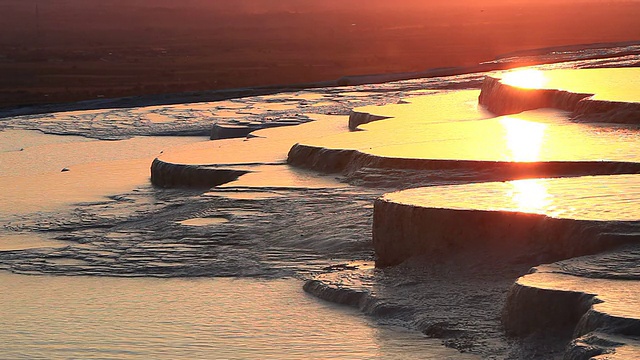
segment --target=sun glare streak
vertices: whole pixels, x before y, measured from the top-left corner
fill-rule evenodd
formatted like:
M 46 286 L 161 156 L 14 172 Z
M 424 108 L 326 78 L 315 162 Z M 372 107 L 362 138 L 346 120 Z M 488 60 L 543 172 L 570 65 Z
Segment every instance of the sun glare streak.
M 527 179 L 509 182 L 513 187 L 507 192 L 517 210 L 530 213 L 548 213 L 553 202 L 552 196 L 548 192 L 547 188 L 544 182 L 539 179 Z
M 511 154 L 511 160 L 518 162 L 538 161 L 547 126 L 544 124 L 523 120 L 511 117 L 503 117 L 500 121 L 505 130 L 505 139 L 507 147 Z
M 526 70 L 519 70 L 511 72 L 506 73 L 502 75 L 502 83 L 518 87 L 525 88 L 542 88 L 548 81 L 543 72 L 539 70 L 528 69 Z

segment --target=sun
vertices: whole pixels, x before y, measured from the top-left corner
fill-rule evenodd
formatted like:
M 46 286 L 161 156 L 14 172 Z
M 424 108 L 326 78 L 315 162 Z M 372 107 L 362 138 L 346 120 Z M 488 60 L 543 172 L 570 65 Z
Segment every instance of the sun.
M 548 81 L 543 72 L 539 70 L 529 69 L 524 70 L 518 70 L 506 73 L 502 75 L 502 83 L 518 87 L 525 88 L 540 88 L 544 86 Z

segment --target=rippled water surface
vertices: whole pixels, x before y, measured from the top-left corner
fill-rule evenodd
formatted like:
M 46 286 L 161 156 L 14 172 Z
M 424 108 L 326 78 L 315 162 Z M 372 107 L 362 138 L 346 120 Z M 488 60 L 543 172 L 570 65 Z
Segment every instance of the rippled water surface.
M 183 279 L 128 279 L 118 278 L 29 276 L 0 273 L 0 339 L 1 357 L 9 359 L 65 359 L 76 358 L 125 359 L 259 359 L 338 359 L 461 359 L 462 355 L 453 350 L 444 348 L 435 340 L 428 340 L 421 334 L 397 328 L 376 325 L 353 309 L 324 302 L 304 293 L 300 281 L 209 278 Z

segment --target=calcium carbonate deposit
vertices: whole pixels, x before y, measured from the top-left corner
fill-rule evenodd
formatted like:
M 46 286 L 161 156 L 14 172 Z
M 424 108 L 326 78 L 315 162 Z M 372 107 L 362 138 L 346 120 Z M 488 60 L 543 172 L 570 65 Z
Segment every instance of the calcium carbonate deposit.
M 561 359 L 585 359 L 605 354 L 611 358 L 640 358 L 639 268 L 640 264 L 640 179 L 639 46 L 625 45 L 541 55 L 538 62 L 557 63 L 514 72 L 457 71 L 458 75 L 230 98 L 217 101 L 139 107 L 123 98 L 116 109 L 96 101 L 42 115 L 33 107 L 0 114 L 0 303 L 0 347 L 8 358 L 156 358 Z M 518 59 L 499 59 L 482 67 L 499 69 Z

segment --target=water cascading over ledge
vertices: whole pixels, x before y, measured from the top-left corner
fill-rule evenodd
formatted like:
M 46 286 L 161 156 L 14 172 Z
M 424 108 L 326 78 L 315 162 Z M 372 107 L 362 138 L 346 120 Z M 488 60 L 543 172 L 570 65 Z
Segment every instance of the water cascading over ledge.
M 439 172 L 451 180 L 472 182 L 483 181 L 510 180 L 514 179 L 588 175 L 631 174 L 640 173 L 640 164 L 634 162 L 612 161 L 555 161 L 531 162 L 460 160 L 405 158 L 398 158 L 379 156 L 353 149 L 336 149 L 297 143 L 288 152 L 287 163 L 293 166 L 325 173 L 340 173 L 346 175 L 352 174 L 364 168 L 371 168 L 391 170 L 413 170 L 427 172 Z
M 493 259 L 522 264 L 555 263 L 534 267 L 528 275 L 518 278 L 509 291 L 501 320 L 507 335 L 523 337 L 536 333 L 558 333 L 573 339 L 565 355 L 572 359 L 587 359 L 598 354 L 635 352 L 632 338 L 640 336 L 640 299 L 636 296 L 640 290 L 640 214 L 635 206 L 640 198 L 640 175 L 618 175 L 552 179 L 534 179 L 506 182 L 418 188 L 387 194 L 376 200 L 374 208 L 373 237 L 377 267 L 393 266 L 405 262 L 423 264 L 443 262 L 449 259 Z
M 376 200 L 374 206 L 373 239 L 377 257 L 377 266 L 395 265 L 417 256 L 435 259 L 463 251 L 495 253 L 507 258 L 531 256 L 541 263 L 600 252 L 623 243 L 636 240 L 635 234 L 640 230 L 640 214 L 629 208 L 640 199 L 639 175 L 618 175 L 552 179 L 535 179 L 501 182 L 417 188 L 387 194 Z
M 518 113 L 529 110 L 544 108 L 554 108 L 567 111 L 573 111 L 581 100 L 586 99 L 594 94 L 571 93 L 567 91 L 552 89 L 537 89 L 517 87 L 503 83 L 501 79 L 488 76 L 483 81 L 479 98 L 479 104 L 484 106 L 490 111 L 498 115 L 505 115 Z
M 631 336 L 640 336 L 640 315 L 637 311 L 639 300 L 632 295 L 640 289 L 637 276 L 632 276 L 625 279 L 589 277 L 575 275 L 562 270 L 561 266 L 554 264 L 538 266 L 529 273 L 517 280 L 510 290 L 503 312 L 502 321 L 508 334 L 516 336 L 527 336 L 534 332 L 569 327 L 574 337 L 578 338 L 595 331 L 603 331 Z M 625 306 L 632 310 L 624 310 Z
M 619 238 L 603 236 L 613 224 L 607 222 L 584 220 L 553 218 L 542 214 L 534 214 L 497 210 L 451 209 L 396 202 L 388 195 L 374 201 L 373 241 L 376 254 L 376 266 L 381 267 L 396 265 L 414 257 L 421 257 L 427 261 L 441 259 L 462 252 L 492 253 L 511 260 L 527 258 L 533 263 L 553 262 L 562 259 L 596 253 L 609 249 L 627 241 L 623 236 Z M 616 226 L 624 226 L 620 222 Z
M 631 89 L 629 94 L 621 96 L 617 93 L 607 95 L 608 89 L 599 88 L 601 82 L 607 83 L 606 76 L 612 72 L 604 73 L 599 69 L 586 69 L 584 70 L 573 70 L 576 78 L 584 77 L 588 79 L 593 76 L 593 85 L 573 84 L 569 81 L 565 89 L 553 88 L 554 85 L 560 85 L 560 80 L 554 82 L 553 73 L 549 76 L 550 81 L 549 88 L 544 88 L 546 79 L 531 87 L 525 79 L 520 85 L 517 80 L 512 83 L 500 77 L 486 76 L 483 81 L 479 98 L 479 103 L 495 114 L 500 115 L 514 114 L 533 109 L 548 108 L 553 108 L 571 112 L 572 119 L 580 122 L 597 123 L 640 124 L 640 99 L 635 98 Z M 615 81 L 637 82 L 638 68 L 627 68 L 625 69 L 615 69 L 616 72 L 612 74 L 614 79 L 612 87 L 618 85 Z M 567 70 L 559 70 L 560 78 L 566 77 Z M 539 77 L 546 76 L 541 71 Z

